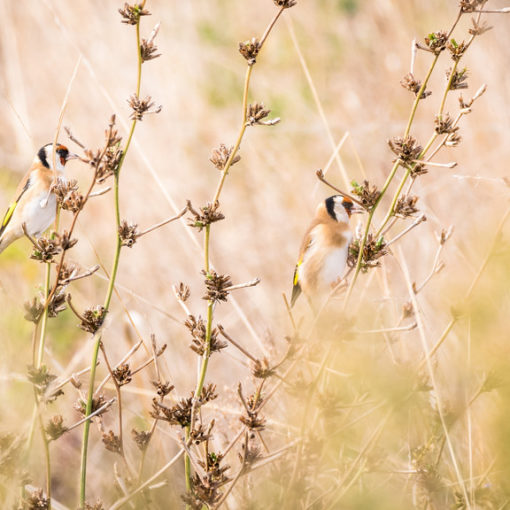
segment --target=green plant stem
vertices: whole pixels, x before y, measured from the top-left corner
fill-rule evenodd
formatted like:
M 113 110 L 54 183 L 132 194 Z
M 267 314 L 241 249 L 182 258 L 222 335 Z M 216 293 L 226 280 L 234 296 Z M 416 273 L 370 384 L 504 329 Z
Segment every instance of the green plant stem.
M 404 185 L 411 173 L 410 169 L 406 167 L 405 173 L 392 200 L 391 205 L 383 221 L 377 232 L 376 237 L 379 236 L 388 222 L 394 214 L 395 207 Z M 458 66 L 458 61 L 455 61 L 450 74 L 449 79 L 445 88 L 437 115 L 437 119 L 441 120 L 443 115 L 447 97 L 451 89 L 452 82 Z M 438 133 L 434 132 L 425 147 L 421 152 L 417 159 L 423 159 L 436 139 L 437 139 Z
M 125 146 L 116 172 L 114 178 L 114 194 L 116 229 L 116 244 L 108 288 L 104 303 L 105 314 L 107 313 L 110 306 L 119 265 L 120 255 L 122 244 L 119 232 L 120 218 L 119 184 L 120 172 L 133 137 L 137 121 L 133 119 L 127 141 Z M 84 423 L 80 473 L 80 506 L 84 507 L 86 496 L 86 478 L 87 462 L 88 444 L 91 420 L 89 419 Z M 101 342 L 101 333 L 99 332 L 94 335 L 95 339 L 91 364 L 89 387 L 85 412 L 85 416 L 91 415 L 92 409 L 97 361 Z M 139 98 L 140 93 L 142 60 L 140 46 L 140 38 L 139 19 L 136 28 L 136 35 L 137 53 L 138 57 L 136 94 Z
M 44 426 L 42 415 L 39 408 L 40 404 L 36 389 L 34 386 L 34 397 L 36 402 L 37 408 L 37 413 L 42 440 L 44 448 L 45 458 L 46 480 L 46 497 L 48 498 L 49 502 L 48 510 L 51 510 L 51 459 L 50 454 L 49 443 Z
M 245 133 L 248 126 L 247 121 L 248 99 L 250 84 L 254 63 L 248 65 L 246 70 L 243 90 L 242 109 L 242 120 L 240 129 L 236 141 L 229 157 L 226 162 L 221 174 L 212 203 L 218 202 L 227 176 L 234 160 L 238 152 Z M 205 348 L 195 390 L 191 414 L 190 424 L 185 430 L 185 434 L 186 442 L 189 442 L 192 429 L 194 425 L 194 419 L 196 404 L 201 395 L 205 380 L 211 351 L 210 350 L 211 336 L 213 319 L 214 305 L 213 301 L 208 301 L 207 308 L 207 320 L 205 344 Z M 207 225 L 205 230 L 204 249 L 204 268 L 207 276 L 210 269 L 210 225 Z M 277 21 L 286 8 L 282 6 L 267 27 L 259 43 L 260 44 L 259 53 Z M 187 492 L 191 492 L 191 468 L 189 456 L 185 453 L 184 457 L 185 467 L 185 480 Z M 187 504 L 186 509 L 191 507 Z
M 403 176 L 395 194 L 393 198 L 389 209 L 376 234 L 377 239 L 381 234 L 390 219 L 393 217 L 395 208 L 403 188 L 411 172 L 407 167 L 404 176 Z M 423 158 L 437 138 L 437 133 L 434 133 L 425 147 L 418 158 L 419 159 Z
M 363 254 L 373 217 L 375 212 L 387 190 L 393 179 L 401 163 L 398 159 L 394 164 L 394 165 L 382 188 L 379 196 L 376 202 L 370 211 L 368 216 L 362 241 L 359 247 L 359 251 L 354 274 L 349 286 L 344 302 L 344 309 L 349 300 L 361 269 Z M 404 134 L 404 138 L 410 135 L 409 134 L 417 111 L 418 104 L 422 97 L 440 55 L 436 53 L 425 78 L 415 98 Z
M 43 312 L 41 320 L 41 326 L 39 344 L 37 360 L 33 360 L 34 365 L 37 369 L 41 367 L 42 362 L 44 354 L 45 340 L 47 324 L 48 314 L 48 306 L 45 306 Z M 50 285 L 51 269 L 51 263 L 47 262 L 45 270 L 45 278 L 43 294 L 46 298 L 48 295 Z
M 209 252 L 210 230 L 211 225 L 210 224 L 206 226 L 205 230 L 204 251 L 204 267 L 207 275 L 209 273 L 210 265 Z
M 246 72 L 243 95 L 243 102 L 242 106 L 243 110 L 242 123 L 240 131 L 233 149 L 225 165 L 213 199 L 213 203 L 219 200 L 220 195 L 222 191 L 225 180 L 234 159 L 238 151 L 247 127 L 246 123 L 247 119 L 248 95 L 250 82 L 253 66 L 249 65 Z

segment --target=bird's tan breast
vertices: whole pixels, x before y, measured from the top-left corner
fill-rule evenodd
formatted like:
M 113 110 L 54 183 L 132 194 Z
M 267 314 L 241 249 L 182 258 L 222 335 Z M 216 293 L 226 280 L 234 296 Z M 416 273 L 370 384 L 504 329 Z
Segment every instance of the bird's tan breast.
M 308 247 L 303 247 L 302 259 L 303 261 L 300 270 L 300 281 L 304 291 L 310 290 L 313 291 L 319 287 L 326 287 L 337 279 L 341 277 L 345 269 L 348 247 L 352 235 L 347 224 L 344 224 L 333 221 L 317 222 L 310 228 L 306 238 Z

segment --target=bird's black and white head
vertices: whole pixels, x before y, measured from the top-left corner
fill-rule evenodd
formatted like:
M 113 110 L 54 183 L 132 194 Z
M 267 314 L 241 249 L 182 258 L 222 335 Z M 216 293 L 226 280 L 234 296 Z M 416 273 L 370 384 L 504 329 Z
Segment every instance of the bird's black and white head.
M 325 200 L 324 205 L 329 216 L 337 222 L 347 222 L 352 214 L 363 212 L 365 210 L 348 197 L 340 195 L 333 195 Z
M 56 169 L 58 171 L 63 172 L 65 165 L 69 160 L 79 158 L 76 154 L 71 153 L 63 144 L 57 144 L 54 152 L 54 146 L 52 142 L 42 147 L 38 152 L 36 159 L 45 167 L 52 170 Z M 54 161 L 55 163 L 55 169 L 54 166 Z

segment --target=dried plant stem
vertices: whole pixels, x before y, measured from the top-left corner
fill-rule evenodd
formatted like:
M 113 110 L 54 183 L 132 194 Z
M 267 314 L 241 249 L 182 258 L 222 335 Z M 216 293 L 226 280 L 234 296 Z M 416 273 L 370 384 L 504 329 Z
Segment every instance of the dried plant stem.
M 248 97 L 249 87 L 251 76 L 253 69 L 253 65 L 248 65 L 246 72 L 244 85 L 242 106 L 243 110 L 241 127 L 233 149 L 227 161 L 223 170 L 213 199 L 213 203 L 219 200 L 226 177 L 234 159 L 238 151 L 247 127 L 247 119 Z
M 500 234 L 506 222 L 510 215 L 510 207 L 503 216 L 496 230 L 493 241 L 479 269 L 471 283 L 464 297 L 464 301 L 469 300 L 475 287 L 476 286 L 492 255 L 496 246 Z M 418 367 L 419 370 L 423 368 L 437 352 L 459 319 L 459 316 L 453 316 L 438 340 L 430 350 L 426 354 L 424 359 L 420 363 Z
M 360 271 L 364 249 L 368 236 L 374 213 L 392 181 L 401 162 L 397 159 L 386 181 L 376 202 L 370 212 L 368 217 L 360 247 L 354 274 L 345 297 L 344 306 L 347 304 Z M 436 53 L 430 67 L 425 79 L 419 90 L 414 101 L 404 135 L 404 138 L 409 135 L 417 110 L 418 104 L 423 94 L 441 53 Z M 395 206 L 405 183 L 410 174 L 410 169 L 406 167 L 406 171 L 397 190 L 392 201 L 391 206 L 381 226 L 378 231 L 377 236 L 381 233 L 387 223 L 393 215 Z M 456 60 L 450 73 L 448 82 L 439 107 L 438 117 L 441 118 L 444 111 L 447 96 L 452 84 L 459 61 Z M 434 134 L 418 159 L 422 159 L 438 135 Z M 448 34 L 451 35 L 462 14 L 462 9 L 458 14 L 456 19 Z M 469 47 L 474 39 L 475 35 L 474 33 L 466 45 Z M 479 23 L 481 14 L 479 12 L 476 22 Z
M 124 148 L 120 161 L 114 176 L 114 194 L 116 229 L 116 247 L 106 296 L 104 304 L 105 314 L 109 309 L 115 284 L 116 277 L 118 269 L 122 242 L 119 233 L 120 221 L 119 184 L 120 172 L 132 140 L 137 122 L 135 117 L 132 122 L 127 141 Z M 90 419 L 85 422 L 83 433 L 80 473 L 80 506 L 84 507 L 86 496 L 86 482 L 87 460 L 88 444 L 91 420 Z M 101 332 L 94 334 L 94 344 L 91 365 L 90 379 L 85 414 L 90 416 L 92 409 L 92 404 L 94 392 L 94 385 L 97 362 L 101 340 Z M 142 61 L 140 45 L 140 18 L 138 18 L 136 26 L 137 70 L 137 75 L 136 96 L 140 97 L 141 77 Z
M 185 208 L 181 210 L 178 214 L 172 217 L 162 221 L 144 230 L 136 235 L 137 239 L 144 235 L 153 231 L 163 226 L 180 218 L 189 210 L 186 206 Z
M 433 389 L 437 405 L 437 410 L 445 437 L 455 473 L 464 498 L 466 502 L 466 508 L 469 510 L 471 507 L 464 482 L 456 456 L 448 429 L 444 414 L 443 406 L 437 383 L 436 378 L 429 354 L 429 349 L 421 314 L 416 295 L 413 290 L 408 268 L 407 263 L 404 257 L 401 247 L 399 245 L 398 249 L 399 257 L 399 261 L 408 289 L 408 291 L 418 326 L 418 329 L 426 362 L 427 370 Z
M 108 510 L 117 510 L 130 500 L 140 492 L 146 488 L 164 473 L 168 469 L 177 462 L 184 452 L 184 449 L 181 449 L 172 459 L 159 470 L 149 478 L 135 490 L 123 498 L 119 500 L 111 506 L 110 506 Z
M 102 341 L 100 341 L 100 348 L 102 352 L 104 359 L 112 380 L 115 386 L 117 397 L 118 404 L 119 440 L 119 452 L 131 476 L 134 474 L 133 470 L 127 460 L 124 449 L 123 434 L 123 416 L 122 399 L 121 388 L 114 375 L 112 368 L 108 359 L 104 345 Z
M 227 176 L 239 149 L 248 125 L 248 98 L 251 78 L 255 61 L 249 63 L 246 70 L 243 90 L 242 105 L 242 121 L 236 141 L 222 171 L 212 202 L 214 204 L 218 202 Z M 191 412 L 190 425 L 185 428 L 185 439 L 188 445 L 194 424 L 196 409 L 196 404 L 201 395 L 207 373 L 208 365 L 211 349 L 211 338 L 214 309 L 214 302 L 209 300 L 207 304 L 207 321 L 206 330 L 205 347 L 198 373 Z M 210 268 L 210 234 L 211 226 L 210 224 L 205 227 L 204 250 L 204 267 L 206 274 L 209 274 Z M 268 25 L 259 43 L 259 53 L 270 33 L 285 8 L 281 7 Z M 191 492 L 191 473 L 190 456 L 185 453 L 185 480 L 187 492 Z M 187 510 L 190 505 L 186 505 Z
M 45 340 L 46 330 L 47 326 L 48 312 L 48 306 L 45 306 L 43 312 L 41 319 L 40 335 L 38 353 L 37 360 L 33 359 L 33 363 L 36 369 L 41 367 L 42 362 L 44 354 Z M 48 296 L 50 284 L 51 272 L 51 263 L 47 262 L 45 270 L 45 277 L 43 293 L 44 297 Z
M 382 223 L 377 232 L 376 237 L 379 236 L 390 219 L 394 214 L 395 207 L 400 196 L 404 185 L 411 173 L 411 170 L 408 166 L 393 198 L 391 205 Z M 451 90 L 452 84 L 459 64 L 459 60 L 455 60 L 453 65 L 442 97 L 437 117 L 438 119 L 442 119 L 448 95 Z M 452 163 L 444 165 L 436 164 L 430 161 L 445 144 L 450 134 L 447 134 L 426 161 L 431 166 L 445 166 L 451 168 L 455 167 L 457 163 Z M 435 131 L 420 154 L 417 162 L 422 160 L 428 152 L 438 136 Z M 461 117 L 467 112 L 461 110 L 452 126 L 456 127 Z M 410 122 L 414 117 L 421 89 L 413 105 L 414 113 L 411 115 Z M 451 35 L 462 14 L 461 10 L 452 28 L 449 33 Z M 427 82 L 439 56 L 439 53 L 435 58 L 432 68 L 427 77 Z M 467 44 L 466 49 L 470 46 L 476 36 L 472 35 Z M 408 127 L 406 130 L 405 136 L 409 135 L 411 124 L 408 123 Z M 476 23 L 479 23 L 481 14 L 478 14 Z M 474 98 L 479 97 L 478 92 Z
M 27 442 L 27 453 L 30 448 L 35 427 L 35 419 L 38 420 L 39 427 L 41 434 L 44 450 L 46 478 L 46 491 L 49 502 L 49 510 L 51 510 L 51 461 L 49 443 L 45 430 L 40 405 L 40 400 L 34 385 L 34 413 L 32 419 L 32 423 Z M 45 305 L 42 316 L 38 322 L 34 325 L 33 346 L 33 354 L 32 365 L 37 369 L 41 368 L 44 353 L 45 337 L 47 325 L 48 313 L 48 307 Z M 45 269 L 45 275 L 43 295 L 47 296 L 49 291 L 51 272 L 51 263 L 47 262 Z M 36 351 L 36 341 L 39 322 L 40 324 L 40 334 L 38 354 L 36 359 L 35 355 Z
M 310 420 L 310 407 L 312 403 L 312 399 L 325 369 L 327 363 L 330 359 L 333 347 L 331 342 L 322 360 L 317 374 L 309 387 L 304 407 L 300 430 L 300 436 L 301 440 L 298 444 L 293 470 L 286 488 L 286 492 L 287 496 L 284 499 L 290 502 L 293 500 L 289 496 L 295 482 L 302 460 L 302 453 L 304 446 L 304 439 L 307 425 L 315 420 Z
M 40 408 L 40 400 L 37 394 L 37 391 L 34 385 L 34 396 L 36 404 L 36 408 L 40 431 L 44 449 L 46 482 L 46 492 L 49 503 L 48 510 L 51 510 L 51 459 L 50 455 L 49 442 L 44 426 L 41 409 Z

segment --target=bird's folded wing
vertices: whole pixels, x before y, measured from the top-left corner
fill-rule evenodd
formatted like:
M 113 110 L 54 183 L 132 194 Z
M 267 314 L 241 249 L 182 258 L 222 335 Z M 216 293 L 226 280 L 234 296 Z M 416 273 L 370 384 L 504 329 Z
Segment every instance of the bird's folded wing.
M 30 179 L 26 179 L 25 183 L 15 202 L 10 205 L 2 221 L 0 229 L 0 236 L 2 235 L 10 221 L 15 210 L 23 194 L 27 191 L 30 186 Z

